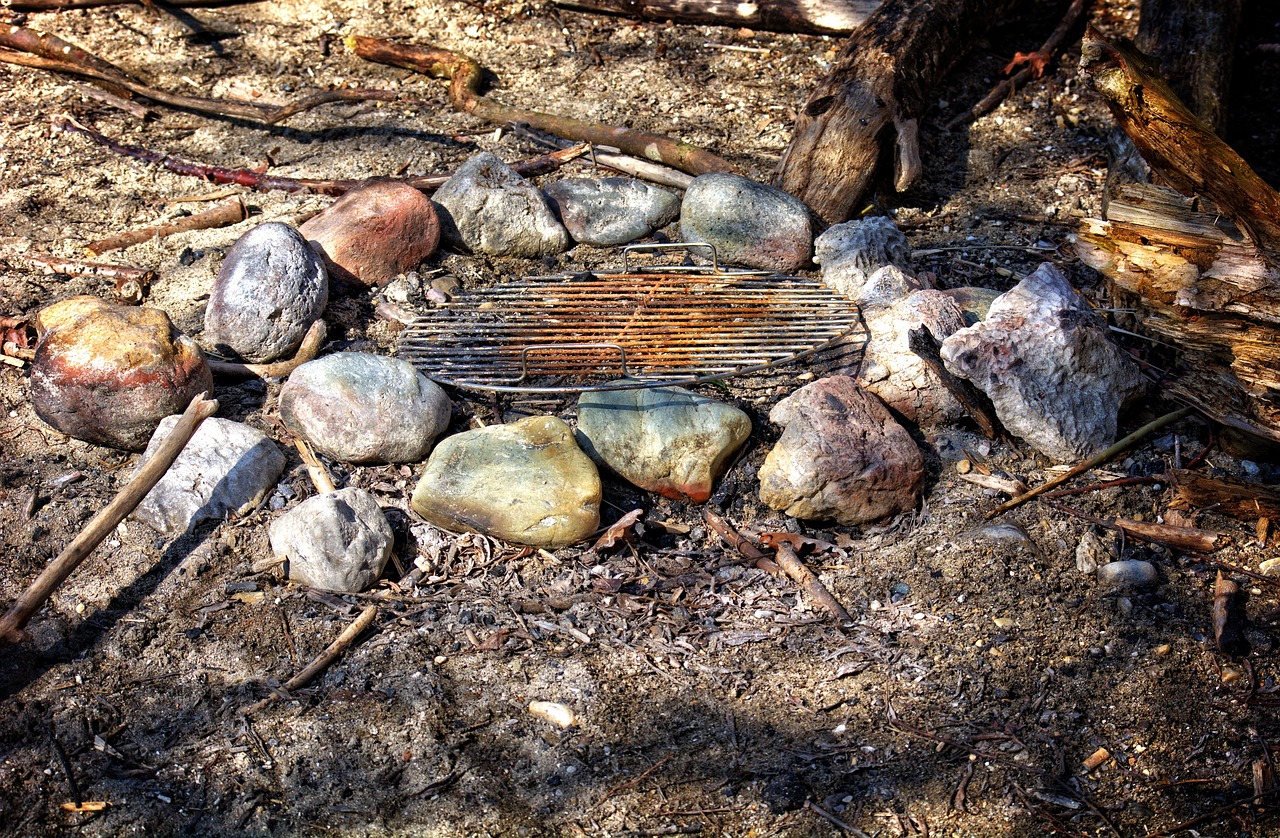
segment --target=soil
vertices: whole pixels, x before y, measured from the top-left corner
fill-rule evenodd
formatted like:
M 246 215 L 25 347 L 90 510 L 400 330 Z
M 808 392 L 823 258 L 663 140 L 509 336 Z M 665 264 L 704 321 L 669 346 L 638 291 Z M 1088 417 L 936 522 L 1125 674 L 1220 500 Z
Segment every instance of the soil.
M 431 529 L 406 512 L 415 468 L 334 467 L 339 482 L 373 490 L 395 519 L 399 573 L 420 561 L 429 581 L 391 597 L 373 630 L 314 682 L 251 716 L 241 714 L 325 648 L 369 600 L 312 593 L 250 568 L 270 555 L 265 531 L 282 501 L 314 492 L 293 451 L 277 502 L 168 542 L 134 521 L 119 527 L 30 624 L 33 640 L 0 656 L 0 833 L 17 834 L 831 835 L 1149 834 L 1191 821 L 1198 835 L 1280 835 L 1271 793 L 1280 605 L 1274 583 L 1245 577 L 1248 655 L 1234 659 L 1214 649 L 1211 612 L 1215 559 L 1252 570 L 1277 553 L 1246 523 L 1198 509 L 1181 515 L 1232 540 L 1211 558 L 1128 541 L 1058 508 L 1028 503 L 990 529 L 982 515 L 1002 498 L 962 479 L 960 460 L 1035 484 L 1055 473 L 1023 444 L 986 440 L 966 428 L 919 438 L 928 459 L 928 491 L 917 512 L 872 528 L 833 528 L 792 521 L 760 504 L 754 475 L 776 436 L 767 409 L 822 367 L 802 366 L 710 390 L 750 412 L 757 430 L 710 505 L 741 531 L 795 530 L 831 545 L 806 559 L 857 622 L 840 629 L 790 581 L 747 562 L 706 526 L 700 509 L 606 482 L 606 521 L 643 508 L 643 531 L 629 547 L 543 552 Z M 838 39 L 656 24 L 569 12 L 541 2 L 282 0 L 177 14 L 135 5 L 26 16 L 30 27 L 60 35 L 168 90 L 278 101 L 343 84 L 397 89 L 417 102 L 327 105 L 272 128 L 158 108 L 144 121 L 101 103 L 64 78 L 0 64 L 0 314 L 24 317 L 71 294 L 113 294 L 109 279 L 39 274 L 28 254 L 80 257 L 87 242 L 201 208 L 177 201 L 218 187 L 119 157 L 49 126 L 67 113 L 119 140 L 210 163 L 321 179 L 446 172 L 481 149 L 514 161 L 540 153 L 526 141 L 449 110 L 441 82 L 360 61 L 341 48 L 341 34 L 372 34 L 442 45 L 473 55 L 491 72 L 491 95 L 508 103 L 669 134 L 719 152 L 750 176 L 767 180 L 787 142 L 797 106 L 830 64 Z M 940 127 L 987 92 L 1011 54 L 1038 46 L 1057 21 L 1058 8 L 992 33 L 939 91 L 922 129 L 925 176 L 913 192 L 876 198 L 910 235 L 916 268 L 944 285 L 1007 288 L 1047 257 L 1105 309 L 1103 282 L 1071 256 L 1070 233 L 1078 217 L 1099 214 L 1110 118 L 1065 51 L 1042 78 L 966 130 Z M 62 437 L 33 415 L 22 369 L 0 365 L 0 589 L 10 601 L 127 480 L 136 457 Z M 258 222 L 302 220 L 332 199 L 277 191 L 245 193 L 253 216 L 237 226 L 158 239 L 113 256 L 159 273 L 146 301 L 198 337 L 209 287 L 228 245 Z M 1231 138 L 1273 183 L 1280 182 L 1274 83 L 1280 76 L 1278 13 L 1253 3 L 1241 44 Z M 1230 455 L 1207 423 L 1187 419 L 1080 482 L 1160 474 L 1178 459 L 1216 473 L 1274 482 L 1275 466 Z M 445 269 L 469 289 L 523 274 L 617 263 L 617 254 L 581 247 L 549 263 L 516 263 L 441 251 L 421 271 Z M 395 326 L 376 317 L 368 293 L 334 298 L 327 349 L 394 352 Z M 1097 516 L 1170 517 L 1171 491 L 1160 481 L 1088 492 L 1061 502 Z M 1106 591 L 1076 565 L 1078 545 L 1098 539 L 1102 558 L 1144 558 L 1159 566 L 1159 587 L 1143 592 Z M 218 381 L 222 413 L 280 436 L 275 402 L 279 381 Z M 456 394 L 455 430 L 535 411 L 573 417 L 573 404 Z M 1106 0 L 1089 13 L 1104 32 L 1133 34 L 1137 4 Z M 577 723 L 565 729 L 528 711 L 533 700 L 566 704 Z M 1170 408 L 1154 400 L 1122 421 L 1127 431 Z M 76 796 L 111 805 L 98 813 L 66 810 Z M 1133 351 L 1158 362 L 1153 346 L 1133 341 Z

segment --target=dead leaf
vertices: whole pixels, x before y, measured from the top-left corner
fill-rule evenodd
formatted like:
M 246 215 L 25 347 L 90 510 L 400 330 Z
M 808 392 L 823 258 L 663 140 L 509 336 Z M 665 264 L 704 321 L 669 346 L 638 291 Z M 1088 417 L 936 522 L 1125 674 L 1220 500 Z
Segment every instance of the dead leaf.
M 630 531 L 644 513 L 643 509 L 636 509 L 627 513 L 609 527 L 593 546 L 592 550 L 597 552 L 613 548 L 621 541 L 626 542 L 632 540 L 634 534 Z

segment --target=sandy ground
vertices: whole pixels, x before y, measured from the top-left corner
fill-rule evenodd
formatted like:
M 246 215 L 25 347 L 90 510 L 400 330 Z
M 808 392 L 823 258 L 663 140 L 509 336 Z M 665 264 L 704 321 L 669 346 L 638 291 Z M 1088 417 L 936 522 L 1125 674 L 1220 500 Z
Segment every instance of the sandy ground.
M 336 468 L 339 481 L 372 489 L 392 512 L 402 565 L 424 556 L 433 581 L 393 597 L 369 636 L 304 691 L 248 718 L 239 713 L 325 648 L 366 600 L 311 594 L 249 567 L 266 556 L 271 505 L 169 543 L 133 521 L 116 531 L 32 622 L 33 641 L 0 657 L 0 833 L 13 834 L 824 835 L 1149 834 L 1200 816 L 1199 835 L 1277 835 L 1272 809 L 1245 805 L 1276 741 L 1276 588 L 1247 578 L 1250 655 L 1235 662 L 1209 648 L 1213 564 L 1204 558 L 1128 542 L 1058 510 L 1032 504 L 1006 516 L 1030 541 L 983 531 L 982 513 L 999 500 L 957 475 L 962 457 L 1035 483 L 1051 472 L 1024 446 L 988 442 L 964 428 L 926 440 L 928 494 L 917 513 L 867 529 L 800 526 L 758 503 L 755 473 L 776 436 L 767 409 L 822 367 L 801 367 L 713 391 L 751 413 L 757 431 L 712 504 L 740 529 L 797 529 L 836 546 L 810 561 L 857 621 L 842 632 L 788 583 L 746 563 L 706 528 L 699 510 L 608 482 L 606 519 L 643 507 L 648 525 L 632 550 L 531 552 L 476 536 L 431 536 L 405 512 L 415 468 Z M 321 179 L 446 172 L 480 149 L 518 160 L 538 149 L 448 108 L 441 82 L 362 62 L 341 48 L 341 34 L 372 34 L 438 44 L 473 55 L 492 72 L 492 95 L 509 103 L 671 134 L 721 153 L 748 175 L 767 179 L 787 141 L 795 110 L 834 57 L 836 39 L 630 22 L 525 3 L 283 1 L 192 12 L 219 39 L 194 39 L 179 19 L 134 6 L 27 16 L 26 24 L 78 43 L 163 88 L 276 102 L 344 83 L 399 90 L 416 103 L 330 105 L 271 128 L 161 109 L 142 121 L 85 96 L 68 80 L 0 65 L 0 315 L 24 316 L 73 293 L 111 294 L 106 280 L 43 275 L 29 268 L 30 253 L 78 257 L 87 241 L 193 211 L 177 199 L 217 189 L 49 131 L 52 117 L 68 114 L 119 140 L 210 163 Z M 1012 53 L 1037 46 L 1056 22 L 1057 11 L 996 32 L 940 91 L 923 128 L 925 179 L 911 194 L 881 197 L 941 285 L 1006 288 L 1043 259 L 1042 246 L 1092 300 L 1108 305 L 1100 279 L 1073 259 L 1068 235 L 1077 218 L 1098 213 L 1109 118 L 1065 52 L 1045 76 L 973 127 L 945 133 L 939 126 L 985 94 Z M 22 369 L 0 366 L 0 592 L 11 599 L 129 477 L 134 457 L 62 437 L 32 414 Z M 160 274 L 147 300 L 198 337 L 208 290 L 227 246 L 254 224 L 303 219 L 332 200 L 312 194 L 245 193 L 253 215 L 239 226 L 152 241 L 117 255 Z M 1233 139 L 1276 182 L 1275 113 L 1277 21 L 1256 8 L 1241 46 Z M 581 247 L 551 263 L 517 263 L 442 252 L 430 260 L 471 288 L 533 272 L 612 264 L 617 255 Z M 1162 583 L 1146 594 L 1109 594 L 1076 568 L 1077 545 L 1092 530 L 1108 555 L 1155 561 Z M 1216 438 L 1204 423 L 1187 421 L 1090 478 L 1161 473 L 1177 457 L 1188 460 Z M 394 351 L 394 332 L 363 294 L 333 300 L 329 350 Z M 1080 511 L 1154 519 L 1169 513 L 1168 487 L 1138 484 L 1066 499 Z M 276 382 L 218 382 L 222 413 L 277 435 Z M 455 429 L 538 411 L 573 418 L 573 404 L 456 395 Z M 1233 539 L 1215 558 L 1252 569 L 1275 553 L 1245 524 L 1204 511 L 1193 520 Z M 1242 462 L 1214 444 L 1203 468 L 1267 479 L 1275 468 Z M 1106 32 L 1132 33 L 1133 8 L 1107 1 L 1090 13 Z M 527 711 L 535 699 L 567 704 L 579 722 L 564 730 Z M 63 749 L 83 800 L 112 804 L 96 815 L 62 809 L 75 795 L 53 742 Z M 283 482 L 297 498 L 314 491 L 293 454 Z M 1167 408 L 1154 402 L 1124 421 L 1129 429 Z

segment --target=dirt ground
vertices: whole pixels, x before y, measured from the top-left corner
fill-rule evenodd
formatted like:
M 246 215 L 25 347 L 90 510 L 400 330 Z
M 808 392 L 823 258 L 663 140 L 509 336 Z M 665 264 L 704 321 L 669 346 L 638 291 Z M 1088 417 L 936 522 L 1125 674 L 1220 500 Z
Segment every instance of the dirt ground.
M 925 440 L 928 492 L 917 513 L 870 529 L 811 527 L 761 506 L 754 475 L 776 436 L 766 412 L 816 370 L 802 366 L 713 391 L 751 413 L 757 430 L 710 505 L 741 530 L 798 530 L 835 546 L 809 561 L 857 622 L 841 631 L 789 583 L 749 564 L 708 530 L 699 510 L 606 481 L 606 521 L 643 507 L 646 525 L 633 550 L 537 552 L 426 527 L 406 512 L 414 468 L 335 468 L 340 482 L 370 488 L 393 513 L 401 565 L 425 562 L 430 581 L 392 598 L 373 632 L 306 689 L 248 718 L 239 712 L 299 670 L 352 620 L 366 599 L 312 594 L 249 567 L 270 554 L 265 531 L 280 502 L 314 492 L 294 455 L 274 503 L 169 543 L 134 521 L 121 526 L 32 621 L 33 642 L 0 655 L 0 831 L 6 834 L 499 835 L 1146 835 L 1194 820 L 1184 835 L 1278 835 L 1269 798 L 1252 805 L 1255 773 L 1273 764 L 1280 604 L 1274 585 L 1246 578 L 1249 655 L 1234 661 L 1211 649 L 1212 561 L 1132 542 L 1061 511 L 1032 503 L 1003 518 L 1026 532 L 986 529 L 982 514 L 1000 499 L 959 478 L 961 458 L 1034 483 L 1053 474 L 1030 450 L 959 429 Z M 181 18 L 138 6 L 26 16 L 27 25 L 65 37 L 169 90 L 280 101 L 341 84 L 399 89 L 418 103 L 330 105 L 271 128 L 160 109 L 144 122 L 85 96 L 68 80 L 0 64 L 0 314 L 22 316 L 75 293 L 111 294 L 109 280 L 40 275 L 26 255 L 81 256 L 85 242 L 199 209 L 174 199 L 213 192 L 213 185 L 142 165 L 50 129 L 51 118 L 67 113 L 123 141 L 206 162 L 322 179 L 446 172 L 480 149 L 514 161 L 538 150 L 448 108 L 441 82 L 362 62 L 342 49 L 341 34 L 372 34 L 443 45 L 473 55 L 492 72 L 492 95 L 509 103 L 670 134 L 720 152 L 749 175 L 766 180 L 786 145 L 796 108 L 833 59 L 838 39 L 654 24 L 568 12 L 540 2 L 279 1 L 192 12 L 217 38 L 194 37 Z M 1039 45 L 1062 9 L 999 30 L 964 61 L 923 123 L 925 178 L 909 195 L 880 197 L 941 285 L 1007 288 L 1046 256 L 1028 250 L 1043 245 L 1079 288 L 1106 308 L 1101 279 L 1072 258 L 1069 237 L 1076 218 L 1098 214 L 1110 119 L 1065 52 L 1044 77 L 967 130 L 940 126 L 986 93 L 1012 53 Z M 12 599 L 129 477 L 135 457 L 62 437 L 33 415 L 22 370 L 0 365 L 0 600 Z M 151 241 L 116 256 L 161 274 L 147 300 L 198 336 L 208 291 L 226 248 L 253 224 L 303 219 L 332 200 L 317 195 L 245 193 L 254 215 L 239 226 Z M 1231 138 L 1273 183 L 1280 182 L 1276 95 L 1280 15 L 1253 2 L 1239 52 Z M 1269 482 L 1278 474 L 1265 457 L 1233 458 L 1206 424 L 1188 419 L 1083 482 L 1158 473 L 1209 448 L 1199 468 Z M 423 268 L 450 271 L 467 289 L 533 272 L 617 263 L 615 254 L 582 247 L 550 263 L 514 263 L 441 252 Z M 1154 561 L 1162 581 L 1147 593 L 1107 593 L 1076 566 L 1077 545 L 1092 531 L 1108 555 Z M 333 299 L 329 350 L 395 351 L 393 326 L 376 318 L 368 294 Z M 1116 487 L 1063 500 L 1083 512 L 1157 519 L 1170 509 L 1166 485 Z M 222 413 L 278 435 L 275 382 L 218 382 Z M 573 404 L 456 395 L 455 430 L 538 411 L 573 417 Z M 1246 524 L 1205 511 L 1187 515 L 1233 541 L 1213 558 L 1252 569 L 1276 553 Z M 1089 13 L 1104 32 L 1133 34 L 1134 6 L 1108 0 Z M 568 705 L 579 723 L 564 730 L 527 711 L 535 699 Z M 74 797 L 59 747 L 84 799 L 112 804 L 97 815 L 63 810 Z M 1123 421 L 1128 430 L 1169 407 L 1155 401 Z M 1110 754 L 1091 771 L 1083 763 L 1102 747 Z

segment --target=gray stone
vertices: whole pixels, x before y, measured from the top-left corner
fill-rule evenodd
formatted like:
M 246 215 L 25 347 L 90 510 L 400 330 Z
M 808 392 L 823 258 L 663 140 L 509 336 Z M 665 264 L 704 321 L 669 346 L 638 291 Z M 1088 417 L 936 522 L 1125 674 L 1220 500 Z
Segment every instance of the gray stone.
M 939 291 L 929 290 L 915 292 L 887 308 L 866 314 L 865 321 L 869 337 L 864 349 L 858 380 L 861 385 L 906 419 L 926 429 L 953 423 L 967 414 L 956 398 L 941 384 L 936 375 L 910 347 L 910 331 L 924 326 L 939 343 L 964 327 L 963 313 L 951 297 Z
M 626 244 L 646 236 L 674 221 L 679 214 L 680 200 L 676 195 L 652 185 L 630 178 L 569 178 L 554 182 L 544 190 L 569 233 L 577 242 L 598 247 L 611 247 Z
M 255 507 L 274 486 L 285 466 L 285 457 L 276 444 L 262 432 L 243 424 L 224 419 L 211 418 L 204 420 L 172 466 L 132 513 L 133 517 L 167 536 L 181 535 L 206 519 L 220 519 L 230 514 L 242 513 Z M 180 418 L 175 414 L 162 420 L 140 460 L 139 468 L 148 461 Z
M 345 488 L 308 499 L 274 521 L 269 530 L 271 548 L 276 556 L 287 560 L 284 570 L 290 581 L 325 590 L 355 593 L 367 589 L 377 581 L 391 555 L 394 543 L 394 534 L 376 500 L 366 491 L 356 488 Z
M 889 305 L 897 299 L 884 291 L 892 291 L 893 286 L 886 282 L 881 293 L 864 292 L 863 288 L 877 271 L 887 266 L 896 267 L 901 273 L 890 277 L 897 279 L 910 273 L 910 248 L 905 237 L 891 220 L 880 216 L 832 225 L 814 241 L 814 261 L 821 266 L 823 282 L 833 289 L 864 305 Z M 911 285 L 901 296 L 921 287 L 911 279 Z
M 1263 560 L 1259 565 L 1259 571 L 1263 574 L 1270 577 L 1280 577 L 1280 558 Z
M 844 525 L 858 525 L 915 508 L 924 478 L 923 457 L 907 432 L 875 397 L 862 390 L 851 376 L 833 376 L 808 384 L 772 408 L 769 420 L 786 428 L 760 469 L 760 499 L 771 507 L 801 519 L 833 519 Z
M 328 299 L 328 276 L 322 260 L 299 232 L 283 223 L 271 222 L 262 224 L 240 237 L 230 249 L 219 270 L 206 308 L 204 342 L 221 354 L 237 355 L 253 363 L 269 362 L 292 354 L 298 349 L 308 328 L 322 315 Z
M 433 524 L 451 530 L 471 530 L 513 542 L 554 549 L 585 539 L 598 529 L 602 489 L 597 468 L 590 458 L 576 445 L 571 427 L 555 417 L 530 417 L 511 424 L 491 426 L 447 437 L 436 446 L 410 500 L 414 511 Z
M 1097 569 L 1097 580 L 1100 586 L 1112 590 L 1141 590 L 1155 587 L 1159 581 L 1159 575 L 1156 566 L 1149 562 L 1140 560 L 1125 560 L 1106 563 Z
M 713 173 L 696 177 L 688 187 L 681 208 L 680 224 L 682 239 L 691 242 L 703 242 L 713 245 L 722 263 L 786 272 L 795 271 L 808 262 L 812 253 L 812 225 L 808 207 L 798 199 L 778 189 L 735 174 Z
M 578 400 L 578 441 L 586 453 L 635 485 L 673 499 L 704 503 L 710 496 L 715 482 L 733 454 L 748 438 L 752 429 L 749 416 L 737 408 L 676 386 L 583 393 Z
M 443 238 L 451 244 L 464 246 L 472 252 L 498 256 L 533 258 L 561 253 L 572 245 L 568 232 L 556 218 L 543 193 L 493 154 L 484 152 L 469 158 L 433 196 L 439 213 Z
M 992 304 L 986 320 L 954 334 L 943 343 L 942 356 L 949 371 L 973 382 L 990 397 L 1002 425 L 1060 463 L 1077 461 L 1100 452 L 1115 440 L 1120 407 L 1145 391 L 1147 387 L 1134 362 L 1111 340 L 1106 323 L 1073 291 L 1062 272 L 1047 262 Z
M 364 353 L 346 352 L 327 356 L 298 366 L 283 385 L 279 400 L 280 416 L 287 428 L 305 438 L 316 450 L 338 461 L 354 463 L 386 463 L 419 462 L 427 456 L 435 440 L 449 425 L 452 405 L 444 391 L 404 360 Z
M 850 296 L 860 309 L 869 314 L 895 304 L 922 287 L 918 281 L 894 265 L 888 265 L 875 270 L 862 285 L 853 291 Z

